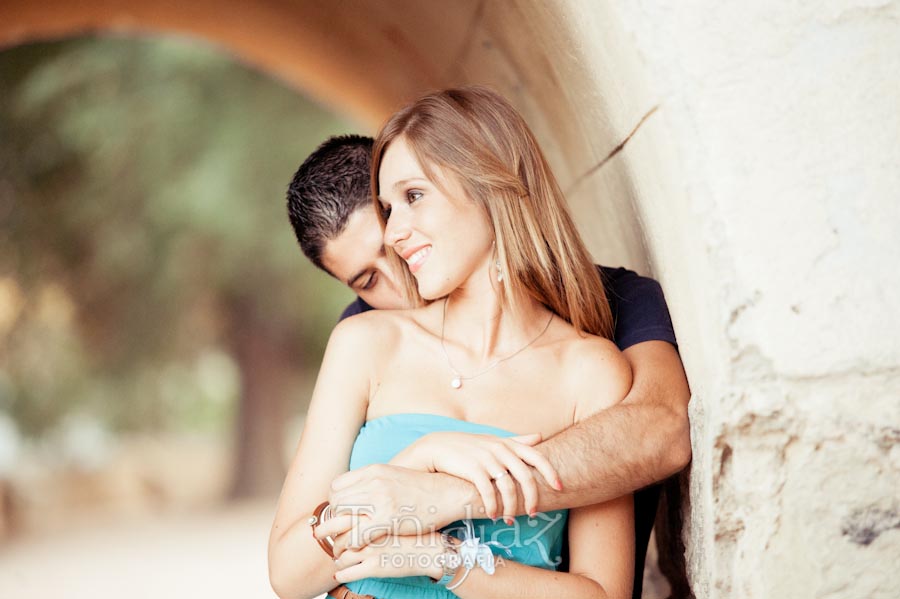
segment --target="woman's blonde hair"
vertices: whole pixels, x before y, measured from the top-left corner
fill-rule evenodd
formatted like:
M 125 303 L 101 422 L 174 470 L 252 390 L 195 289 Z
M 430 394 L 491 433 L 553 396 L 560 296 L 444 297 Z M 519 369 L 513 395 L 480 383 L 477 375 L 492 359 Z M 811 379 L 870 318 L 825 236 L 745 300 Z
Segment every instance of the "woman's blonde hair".
M 453 176 L 468 197 L 483 206 L 494 232 L 498 257 L 504 276 L 500 291 L 502 304 L 514 310 L 528 297 L 533 298 L 567 321 L 578 330 L 611 338 L 613 331 L 612 316 L 600 277 L 577 231 L 560 188 L 532 133 L 523 119 L 507 101 L 493 91 L 479 87 L 463 87 L 428 94 L 394 114 L 384 125 L 375 140 L 371 173 L 373 197 L 382 228 L 386 223 L 379 206 L 378 173 L 385 150 L 394 140 L 403 137 L 428 177 L 437 182 L 432 164 L 448 175 Z M 398 270 L 404 274 L 407 294 L 418 304 L 422 303 L 415 280 L 404 265 Z M 388 253 L 399 263 L 399 257 L 389 249 Z

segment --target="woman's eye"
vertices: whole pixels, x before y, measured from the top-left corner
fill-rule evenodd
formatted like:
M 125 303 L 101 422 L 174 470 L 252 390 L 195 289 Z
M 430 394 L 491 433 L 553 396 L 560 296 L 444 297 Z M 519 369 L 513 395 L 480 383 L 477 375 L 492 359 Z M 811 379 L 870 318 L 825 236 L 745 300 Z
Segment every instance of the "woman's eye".
M 382 205 L 381 208 L 381 215 L 384 220 L 387 220 L 390 216 L 391 212 L 391 208 L 390 205 L 384 206 L 386 205 Z
M 420 199 L 424 195 L 421 191 L 415 189 L 407 191 L 407 200 L 410 204 Z

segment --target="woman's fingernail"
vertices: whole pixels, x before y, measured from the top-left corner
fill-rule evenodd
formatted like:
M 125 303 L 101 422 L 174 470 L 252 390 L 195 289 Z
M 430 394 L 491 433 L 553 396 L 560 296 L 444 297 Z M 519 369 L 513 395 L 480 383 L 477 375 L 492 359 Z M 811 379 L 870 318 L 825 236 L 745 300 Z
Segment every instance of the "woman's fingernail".
M 514 524 L 514 522 L 512 518 L 505 518 L 504 522 L 508 525 L 510 525 L 510 526 Z
M 555 486 L 556 489 L 561 491 L 564 488 L 560 479 L 556 479 Z

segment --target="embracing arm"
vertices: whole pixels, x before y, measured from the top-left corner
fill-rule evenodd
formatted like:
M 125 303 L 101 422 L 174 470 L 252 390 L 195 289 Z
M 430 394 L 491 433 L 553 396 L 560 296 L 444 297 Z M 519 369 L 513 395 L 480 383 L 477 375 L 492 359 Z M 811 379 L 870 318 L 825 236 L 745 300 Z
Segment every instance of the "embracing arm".
M 466 573 L 461 566 L 450 584 L 461 599 L 484 597 L 521 597 L 624 598 L 631 597 L 634 551 L 633 508 L 631 494 L 605 503 L 572 510 L 569 531 L 572 567 L 569 572 L 559 572 L 506 560 L 498 561 L 495 572 L 490 575 L 479 566 Z M 435 542 L 435 532 L 426 535 L 431 541 L 424 543 L 415 535 L 397 535 L 389 542 L 368 544 L 360 547 L 336 544 L 337 581 L 345 582 L 371 576 L 395 576 L 426 575 L 438 580 L 442 572 L 435 562 L 435 556 L 443 550 Z M 573 406 L 575 421 L 581 422 L 619 402 L 625 397 L 631 385 L 631 371 L 626 361 L 610 342 L 603 340 L 585 341 L 583 349 L 572 354 L 564 379 L 572 381 L 572 393 L 583 400 Z M 346 530 L 346 524 L 328 521 L 316 531 L 321 536 Z M 385 476 L 413 471 L 399 466 L 382 466 Z M 529 544 L 519 539 L 517 533 L 515 542 Z M 353 478 L 353 472 L 344 477 Z
M 621 496 L 663 479 L 685 467 L 691 455 L 687 409 L 690 393 L 680 359 L 673 345 L 663 341 L 648 341 L 628 347 L 623 353 L 632 370 L 632 387 L 623 401 L 596 413 L 535 447 L 547 458 L 562 480 L 562 491 L 554 489 L 539 476 L 535 476 L 538 512 L 596 504 Z M 477 487 L 467 480 L 445 473 L 432 473 L 381 465 L 364 468 L 344 475 L 334 482 L 330 498 L 333 503 L 341 503 L 348 487 L 370 498 L 373 508 L 372 527 L 387 526 L 398 513 L 398 505 L 418 502 L 409 499 L 411 495 L 442 498 L 433 510 L 421 513 L 420 517 L 430 525 L 440 527 L 459 519 L 487 514 Z M 520 491 L 515 514 L 529 513 Z
M 540 487 L 540 510 L 548 510 L 600 503 L 662 480 L 684 468 L 690 461 L 691 449 L 687 411 L 690 393 L 680 358 L 672 345 L 663 341 L 648 341 L 627 348 L 623 353 L 632 368 L 633 382 L 631 389 L 623 401 L 584 420 L 537 446 L 557 470 L 563 482 L 563 492 L 555 491 L 545 484 Z M 571 460 L 572 455 L 580 456 L 578 460 Z
M 313 538 L 307 520 L 316 506 L 327 497 L 332 479 L 348 470 L 350 454 L 355 437 L 365 420 L 370 371 L 365 365 L 371 361 L 364 351 L 372 337 L 364 320 L 356 319 L 336 326 L 329 342 L 308 411 L 304 430 L 281 492 L 268 544 L 269 577 L 272 587 L 279 597 L 314 597 L 336 586 L 333 576 L 337 568 Z
M 687 411 L 690 393 L 681 361 L 673 345 L 663 341 L 647 341 L 627 348 L 623 353 L 631 367 L 633 379 L 631 388 L 623 401 L 588 417 L 535 447 L 547 458 L 560 477 L 563 487 L 561 491 L 554 489 L 540 477 L 535 477 L 538 491 L 538 511 L 546 511 L 597 504 L 622 496 L 664 479 L 684 468 L 690 461 L 691 449 Z M 470 505 L 476 514 L 484 508 L 478 491 L 470 482 L 445 474 L 433 474 L 445 494 L 457 497 L 456 505 Z M 465 516 L 461 510 L 443 515 L 448 523 Z M 519 492 L 516 514 L 528 513 L 523 498 Z

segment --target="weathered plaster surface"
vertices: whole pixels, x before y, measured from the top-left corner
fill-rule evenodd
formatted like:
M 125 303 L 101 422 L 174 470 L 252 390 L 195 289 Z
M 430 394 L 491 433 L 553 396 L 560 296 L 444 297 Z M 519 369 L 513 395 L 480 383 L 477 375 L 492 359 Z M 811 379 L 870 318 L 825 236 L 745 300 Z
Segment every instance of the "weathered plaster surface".
M 652 176 L 652 156 L 665 156 L 664 181 L 638 187 L 637 204 L 647 233 L 649 258 L 666 287 L 693 388 L 693 462 L 687 532 L 690 574 L 698 597 L 895 597 L 900 586 L 900 553 L 898 437 L 900 426 L 900 280 L 896 266 L 900 253 L 900 110 L 900 2 L 710 3 L 712 2 L 614 2 L 648 78 L 643 91 L 660 104 L 659 119 L 624 152 L 640 182 Z

